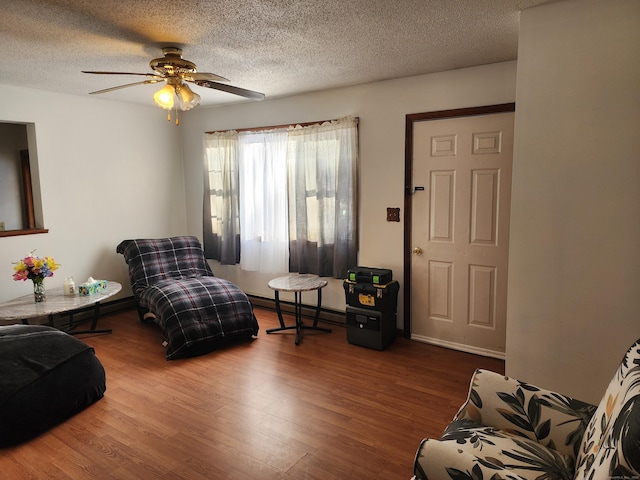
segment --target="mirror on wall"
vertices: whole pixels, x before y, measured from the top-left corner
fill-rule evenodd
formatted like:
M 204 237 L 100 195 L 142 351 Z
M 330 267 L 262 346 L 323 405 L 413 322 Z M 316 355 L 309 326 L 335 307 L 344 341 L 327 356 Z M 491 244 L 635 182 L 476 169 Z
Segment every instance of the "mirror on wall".
M 32 171 L 32 165 L 29 148 L 30 136 L 34 131 L 32 124 L 0 122 L 0 235 L 30 233 L 37 229 L 35 216 Z

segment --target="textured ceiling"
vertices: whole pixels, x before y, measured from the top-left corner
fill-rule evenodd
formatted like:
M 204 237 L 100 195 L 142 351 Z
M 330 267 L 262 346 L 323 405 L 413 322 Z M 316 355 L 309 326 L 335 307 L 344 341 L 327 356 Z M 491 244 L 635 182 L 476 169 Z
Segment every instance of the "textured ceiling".
M 150 73 L 149 60 L 162 56 L 161 46 L 183 47 L 183 57 L 197 64 L 198 71 L 215 73 L 229 79 L 231 85 L 262 92 L 267 98 L 506 61 L 516 59 L 520 10 L 544 3 L 548 0 L 140 0 L 0 0 L 0 83 L 84 95 L 89 92 L 141 80 L 143 77 L 120 75 L 101 76 L 84 74 L 80 70 L 90 70 Z M 159 85 L 142 85 L 102 94 L 101 98 L 148 104 Z M 242 97 L 194 86 L 205 105 L 245 101 Z

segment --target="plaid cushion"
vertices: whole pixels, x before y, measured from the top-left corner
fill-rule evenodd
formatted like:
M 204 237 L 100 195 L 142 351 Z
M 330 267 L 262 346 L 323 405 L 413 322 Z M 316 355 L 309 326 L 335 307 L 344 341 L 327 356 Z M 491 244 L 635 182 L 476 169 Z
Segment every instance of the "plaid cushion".
M 192 236 L 180 236 L 171 238 L 126 240 L 117 245 L 117 252 L 123 255 L 129 267 L 131 286 L 137 300 L 143 290 L 150 286 L 167 279 L 179 279 L 206 276 L 214 276 L 206 260 L 199 240 Z
M 126 240 L 117 245 L 117 252 L 123 254 L 128 265 L 132 290 L 139 305 L 155 315 L 155 321 L 163 328 L 163 340 L 167 342 L 166 359 L 172 359 L 204 353 L 225 339 L 237 337 L 249 337 L 258 333 L 258 324 L 251 304 L 246 294 L 230 281 L 215 277 L 206 260 L 200 243 L 196 237 L 184 236 L 171 238 Z
M 144 290 L 140 298 L 140 304 L 156 315 L 156 321 L 163 329 L 163 340 L 167 342 L 166 359 L 172 359 L 191 355 L 194 351 L 223 339 L 238 337 L 249 337 L 258 333 L 258 324 L 253 312 L 252 306 L 246 295 L 235 285 L 227 280 L 214 277 L 203 277 L 163 281 Z

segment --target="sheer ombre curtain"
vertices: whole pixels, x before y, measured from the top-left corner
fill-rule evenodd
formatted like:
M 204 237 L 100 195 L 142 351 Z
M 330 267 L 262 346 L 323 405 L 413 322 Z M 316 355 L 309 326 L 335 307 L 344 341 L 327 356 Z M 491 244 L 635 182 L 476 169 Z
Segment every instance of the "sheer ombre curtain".
M 357 119 L 349 118 L 309 126 L 257 131 L 205 134 L 205 158 L 206 162 L 204 215 L 205 251 L 207 258 L 217 259 L 224 263 L 239 263 L 243 270 L 277 273 L 288 271 L 344 278 L 348 268 L 355 266 L 357 259 L 357 179 L 356 172 L 358 152 Z
M 288 163 L 290 271 L 315 274 L 328 277 L 345 278 L 349 267 L 355 266 L 357 261 L 357 179 L 356 172 L 358 147 L 357 120 L 351 116 L 343 119 L 305 127 L 295 127 L 289 130 L 287 157 Z
M 240 265 L 243 270 L 275 273 L 288 271 L 289 255 L 288 246 L 287 197 L 287 173 L 286 152 L 288 132 L 286 128 L 268 131 L 252 132 L 242 132 L 238 135 L 240 152 L 240 222 L 241 254 Z
M 203 245 L 207 258 L 218 260 L 222 264 L 237 264 L 240 260 L 239 185 L 239 143 L 236 131 L 205 134 L 204 141 L 205 170 L 204 174 Z

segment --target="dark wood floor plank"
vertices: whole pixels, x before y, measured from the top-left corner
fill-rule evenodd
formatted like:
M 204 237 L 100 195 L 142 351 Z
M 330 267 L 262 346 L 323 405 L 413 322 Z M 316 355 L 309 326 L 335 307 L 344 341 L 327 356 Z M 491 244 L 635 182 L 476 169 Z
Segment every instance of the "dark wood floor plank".
M 197 358 L 166 361 L 157 325 L 139 323 L 135 311 L 120 312 L 100 318 L 100 328 L 113 328 L 113 335 L 79 337 L 94 348 L 107 373 L 107 390 L 105 398 L 52 430 L 25 444 L 0 450 L 0 471 L 5 478 L 142 479 L 316 479 L 409 479 L 414 455 L 422 437 L 437 437 L 466 398 L 470 376 L 477 367 L 504 372 L 504 362 L 406 340 L 400 337 L 383 352 L 348 344 L 344 326 L 333 326 L 330 334 L 305 331 L 298 347 L 289 331 L 266 336 L 265 330 L 279 324 L 274 311 L 256 309 L 261 331 L 255 340 L 242 342 Z

